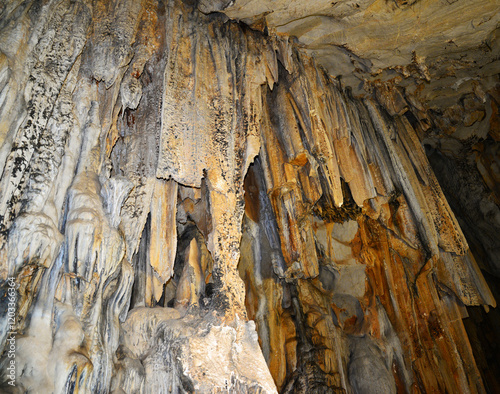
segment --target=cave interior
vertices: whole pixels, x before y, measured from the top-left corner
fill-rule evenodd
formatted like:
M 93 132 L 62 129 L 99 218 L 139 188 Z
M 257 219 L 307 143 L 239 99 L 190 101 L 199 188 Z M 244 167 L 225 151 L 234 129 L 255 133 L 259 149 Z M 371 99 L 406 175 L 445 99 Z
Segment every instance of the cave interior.
M 500 4 L 498 0 L 274 0 L 8 0 L 0 3 L 0 391 L 19 393 L 500 393 L 500 249 Z

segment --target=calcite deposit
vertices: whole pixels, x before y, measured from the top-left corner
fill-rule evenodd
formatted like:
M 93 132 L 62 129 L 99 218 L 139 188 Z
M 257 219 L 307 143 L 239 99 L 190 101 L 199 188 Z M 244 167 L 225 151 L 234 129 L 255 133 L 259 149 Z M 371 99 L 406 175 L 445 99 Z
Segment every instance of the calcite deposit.
M 13 0 L 0 4 L 0 315 L 1 391 L 20 393 L 248 393 L 484 393 L 500 387 L 490 360 L 499 341 L 494 338 L 500 268 L 498 158 L 500 95 L 497 64 L 499 4 L 478 2 L 454 1 L 323 1 L 305 2 L 136 0 Z M 472 54 L 455 59 L 460 50 L 442 54 L 439 47 L 444 41 Z M 449 18 L 441 35 L 430 28 L 446 12 Z M 470 63 L 479 47 L 487 54 Z

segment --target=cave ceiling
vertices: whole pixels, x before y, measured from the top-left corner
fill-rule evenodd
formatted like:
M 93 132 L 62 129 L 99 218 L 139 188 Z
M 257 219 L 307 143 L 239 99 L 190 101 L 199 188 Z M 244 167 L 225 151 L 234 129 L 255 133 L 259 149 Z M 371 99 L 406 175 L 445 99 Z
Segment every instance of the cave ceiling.
M 500 19 L 499 1 L 415 0 L 305 1 L 268 1 L 236 0 L 232 1 L 201 2 L 199 9 L 205 12 L 220 11 L 232 19 L 241 21 L 257 29 L 267 29 L 271 34 L 286 35 L 297 38 L 299 47 L 312 56 L 333 76 L 340 76 L 347 80 L 347 84 L 357 90 L 364 81 L 383 77 L 388 78 L 399 73 L 403 76 L 407 76 L 404 71 L 408 65 L 415 63 L 423 68 L 421 78 L 436 80 L 452 75 L 456 77 L 460 86 L 463 78 L 489 78 L 498 72 L 498 26 Z

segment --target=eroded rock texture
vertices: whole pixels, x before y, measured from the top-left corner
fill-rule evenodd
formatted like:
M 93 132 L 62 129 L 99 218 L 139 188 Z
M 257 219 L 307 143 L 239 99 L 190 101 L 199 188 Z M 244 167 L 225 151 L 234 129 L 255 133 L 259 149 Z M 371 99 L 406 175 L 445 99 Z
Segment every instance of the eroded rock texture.
M 469 307 L 497 306 L 480 268 L 498 276 L 498 239 L 490 230 L 499 227 L 498 200 L 488 199 L 491 189 L 498 194 L 497 149 L 484 143 L 458 167 L 443 153 L 453 132 L 470 137 L 469 127 L 489 116 L 488 131 L 498 125 L 498 96 L 474 84 L 475 93 L 460 100 L 461 107 L 445 109 L 427 96 L 414 94 L 397 80 L 366 78 L 366 95 L 356 95 L 291 38 L 274 34 L 249 16 L 253 28 L 229 19 L 240 5 L 175 0 L 107 1 L 10 1 L 0 6 L 0 243 L 2 299 L 1 303 L 2 389 L 15 392 L 152 393 L 203 392 L 322 393 L 485 392 L 484 368 L 476 363 L 478 347 L 473 351 L 462 321 Z M 398 69 L 425 84 L 426 66 L 414 56 L 411 64 Z M 15 378 L 7 374 L 9 341 L 15 331 Z M 7 296 L 12 282 L 16 284 L 15 320 L 11 320 Z M 476 215 L 483 215 L 479 232 L 472 238 Z M 480 335 L 472 324 L 473 339 Z

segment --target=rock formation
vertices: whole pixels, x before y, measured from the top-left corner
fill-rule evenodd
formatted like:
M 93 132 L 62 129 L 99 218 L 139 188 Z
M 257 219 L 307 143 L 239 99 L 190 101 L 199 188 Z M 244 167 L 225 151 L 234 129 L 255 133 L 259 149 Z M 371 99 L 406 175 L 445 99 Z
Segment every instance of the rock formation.
M 2 390 L 23 393 L 162 393 L 201 392 L 316 393 L 493 392 L 498 383 L 484 353 L 498 345 L 493 328 L 487 340 L 479 339 L 498 318 L 495 299 L 500 271 L 498 156 L 499 127 L 498 4 L 487 4 L 480 20 L 469 3 L 459 0 L 440 6 L 438 1 L 315 1 L 309 10 L 304 2 L 278 2 L 151 0 L 12 0 L 0 5 L 0 254 Z M 445 12 L 457 16 L 456 31 L 448 23 L 442 37 L 422 28 L 420 39 L 431 41 L 413 46 L 409 31 L 414 19 L 429 24 Z M 363 18 L 387 18 L 388 37 L 383 46 L 364 41 Z M 473 64 L 457 54 L 477 49 L 478 41 L 490 49 Z M 455 40 L 459 49 L 441 55 L 439 44 Z M 365 26 L 379 38 L 380 25 Z M 470 22 L 478 27 L 470 35 L 464 27 Z M 410 9 L 416 13 L 403 24 Z M 399 46 L 401 55 L 390 55 Z

